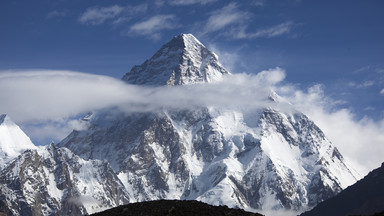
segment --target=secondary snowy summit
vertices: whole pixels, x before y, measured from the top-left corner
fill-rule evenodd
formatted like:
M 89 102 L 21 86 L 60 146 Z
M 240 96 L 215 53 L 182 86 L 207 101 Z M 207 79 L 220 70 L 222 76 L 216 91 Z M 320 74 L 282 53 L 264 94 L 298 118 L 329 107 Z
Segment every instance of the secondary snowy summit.
M 32 142 L 28 136 L 21 130 L 19 126 L 14 123 L 8 115 L 2 114 L 0 117 L 0 170 L 10 161 L 15 158 L 23 152 L 28 149 L 35 149 L 37 148 Z

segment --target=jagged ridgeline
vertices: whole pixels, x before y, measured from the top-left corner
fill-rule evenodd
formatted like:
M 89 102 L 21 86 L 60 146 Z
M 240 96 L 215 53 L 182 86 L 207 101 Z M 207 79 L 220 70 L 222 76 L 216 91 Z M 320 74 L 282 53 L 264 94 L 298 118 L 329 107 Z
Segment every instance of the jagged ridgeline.
M 259 108 L 249 113 L 217 107 L 196 107 L 192 109 L 176 110 L 160 110 L 156 112 L 120 114 L 106 110 L 96 111 L 85 119 L 88 123 L 88 128 L 81 131 L 74 131 L 58 144 L 49 146 L 41 150 L 27 151 L 2 170 L 0 178 L 2 204 L 13 214 L 20 214 L 22 208 L 37 214 L 51 215 L 92 213 L 123 204 L 151 200 L 172 199 L 198 200 L 214 205 L 224 205 L 259 211 L 276 210 L 304 210 L 336 194 L 356 181 L 355 175 L 346 164 L 342 156 L 319 128 L 304 114 L 297 111 L 285 111 L 269 107 Z M 154 56 L 124 75 L 123 80 L 130 84 L 158 86 L 190 85 L 216 82 L 231 74 L 220 64 L 216 55 L 208 49 L 191 34 L 183 34 L 175 37 L 161 48 Z M 280 97 L 273 93 L 274 103 L 280 103 Z

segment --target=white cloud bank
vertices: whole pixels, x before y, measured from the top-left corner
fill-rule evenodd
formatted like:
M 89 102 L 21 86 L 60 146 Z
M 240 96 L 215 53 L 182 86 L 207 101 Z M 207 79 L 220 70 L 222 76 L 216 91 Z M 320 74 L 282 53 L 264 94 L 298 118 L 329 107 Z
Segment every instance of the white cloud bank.
M 384 160 L 384 119 L 380 119 L 374 120 L 366 117 L 362 119 L 356 119 L 354 113 L 347 109 L 339 109 L 335 108 L 338 102 L 331 99 L 324 94 L 322 85 L 316 85 L 305 91 L 299 90 L 291 86 L 287 86 L 280 88 L 280 92 L 297 108 L 309 116 L 323 131 L 326 135 L 338 148 L 343 155 L 360 174 L 365 175 L 369 171 L 378 167 Z
M 203 84 L 185 86 L 165 87 L 148 87 L 129 85 L 119 80 L 105 76 L 95 75 L 69 71 L 41 70 L 17 71 L 0 71 L 0 113 L 9 114 L 13 120 L 27 126 L 26 132 L 33 137 L 43 140 L 50 136 L 53 139 L 60 140 L 74 128 L 82 127 L 78 120 L 70 120 L 89 111 L 111 107 L 117 107 L 126 112 L 149 111 L 155 111 L 164 108 L 190 108 L 194 106 L 216 106 L 232 108 L 257 108 L 267 106 L 274 106 L 266 98 L 272 88 L 289 100 L 299 110 L 307 114 L 325 133 L 347 159 L 353 163 L 362 174 L 366 174 L 368 170 L 378 167 L 383 160 L 384 150 L 384 119 L 374 121 L 367 118 L 359 120 L 355 119 L 352 112 L 346 109 L 337 109 L 333 106 L 336 102 L 325 96 L 319 84 L 305 91 L 301 91 L 292 85 L 281 83 L 285 77 L 285 72 L 279 68 L 260 72 L 256 75 L 236 74 L 225 79 L 221 82 L 207 85 Z

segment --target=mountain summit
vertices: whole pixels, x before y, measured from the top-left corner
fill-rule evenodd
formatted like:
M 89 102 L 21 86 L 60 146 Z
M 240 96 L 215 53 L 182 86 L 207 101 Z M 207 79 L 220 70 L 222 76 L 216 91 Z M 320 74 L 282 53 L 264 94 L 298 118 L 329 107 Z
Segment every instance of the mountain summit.
M 175 37 L 161 48 L 156 54 L 139 66 L 134 66 L 129 73 L 125 74 L 123 78 L 126 81 L 131 84 L 146 85 L 182 85 L 201 82 L 209 82 L 221 79 L 222 76 L 229 73 L 219 62 L 216 54 L 209 50 L 191 34 L 182 34 Z

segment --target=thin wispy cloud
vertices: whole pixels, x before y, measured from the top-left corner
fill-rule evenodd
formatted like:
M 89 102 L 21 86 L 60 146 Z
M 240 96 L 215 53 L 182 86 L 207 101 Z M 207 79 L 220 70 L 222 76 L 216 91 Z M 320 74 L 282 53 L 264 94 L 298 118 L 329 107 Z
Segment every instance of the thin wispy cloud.
M 353 81 L 348 83 L 348 84 L 350 87 L 361 88 L 365 88 L 373 86 L 375 83 L 375 82 L 371 80 L 369 80 L 359 83 L 353 82 Z
M 145 20 L 140 22 L 136 23 L 129 28 L 129 32 L 128 33 L 132 35 L 141 35 L 148 36 L 153 39 L 159 39 L 161 35 L 160 31 L 167 29 L 173 29 L 178 27 L 178 24 L 177 24 L 175 15 L 170 14 L 167 14 L 163 15 L 156 15 Z
M 384 87 L 380 92 L 380 94 L 384 95 Z
M 199 4 L 204 5 L 210 3 L 218 1 L 216 0 L 169 0 L 168 3 L 172 5 L 188 5 Z
M 384 74 L 384 69 L 382 68 L 376 68 L 375 71 L 376 72 L 380 74 Z
M 96 25 L 100 25 L 110 21 L 110 23 L 115 25 L 127 22 L 131 20 L 135 15 L 142 14 L 146 12 L 148 8 L 148 4 L 139 4 L 141 5 L 129 6 L 125 6 L 115 5 L 103 7 L 96 6 L 85 9 L 87 10 L 79 17 L 78 21 L 83 24 Z
M 251 3 L 251 5 L 261 7 L 265 5 L 265 0 L 253 0 Z
M 67 13 L 63 11 L 59 11 L 55 10 L 53 11 L 52 11 L 47 14 L 47 18 L 49 19 L 54 18 L 63 17 L 67 16 Z
M 362 67 L 352 72 L 355 73 L 359 73 L 367 71 L 371 69 L 371 65 L 367 65 L 367 66 Z
M 83 24 L 98 25 L 103 24 L 106 20 L 116 18 L 124 9 L 125 8 L 117 5 L 112 5 L 114 6 L 103 7 L 99 7 L 97 6 L 86 9 L 86 11 L 79 17 L 78 21 Z
M 259 38 L 271 38 L 280 36 L 291 32 L 293 25 L 294 27 L 293 22 L 285 22 L 274 26 L 258 30 L 259 31 L 253 32 L 245 32 L 248 30 L 244 27 L 239 29 L 234 35 L 234 37 L 240 39 Z
M 245 10 L 241 10 L 237 3 L 230 3 L 230 4 L 218 10 L 212 11 L 208 19 L 203 26 L 203 31 L 199 34 L 203 35 L 215 33 L 218 33 L 232 39 L 243 39 L 266 38 L 271 38 L 276 37 L 290 33 L 295 25 L 293 22 L 289 21 L 284 22 L 277 25 L 264 28 L 260 28 L 259 30 L 255 31 L 250 31 L 249 26 L 252 22 L 252 13 Z M 255 2 L 255 4 L 260 4 L 256 6 L 262 6 L 263 2 Z M 202 22 L 197 24 L 202 25 Z
M 239 9 L 236 3 L 230 3 L 230 4 L 218 10 L 212 12 L 205 24 L 203 34 L 205 34 L 215 32 L 223 29 L 232 25 L 237 25 L 241 24 L 247 19 L 249 14 L 248 12 L 239 10 Z
M 291 32 L 294 26 L 293 22 L 287 21 L 274 26 L 262 28 L 256 31 L 250 31 L 249 26 L 254 22 L 252 13 L 246 9 L 244 9 L 242 4 L 233 2 L 207 13 L 208 17 L 206 20 L 200 20 L 196 22 L 192 22 L 180 19 L 174 14 L 167 13 L 163 14 L 159 13 L 165 4 L 169 7 L 184 6 L 197 4 L 204 5 L 218 0 L 211 0 L 206 1 L 198 0 L 172 0 L 168 1 L 156 0 L 154 7 L 147 4 L 143 4 L 132 6 L 128 6 L 114 5 L 102 7 L 98 6 L 89 7 L 80 16 L 78 20 L 81 24 L 90 25 L 97 25 L 108 24 L 114 26 L 112 28 L 121 27 L 121 34 L 125 36 L 145 36 L 151 39 L 156 40 L 160 39 L 163 31 L 170 30 L 189 25 L 192 26 L 192 32 L 196 32 L 201 36 L 214 34 L 233 39 L 271 38 L 280 36 Z M 260 7 L 264 5 L 264 1 L 253 1 L 249 5 Z M 158 14 L 151 17 L 146 16 L 147 12 Z M 53 12 L 52 16 L 56 16 Z

